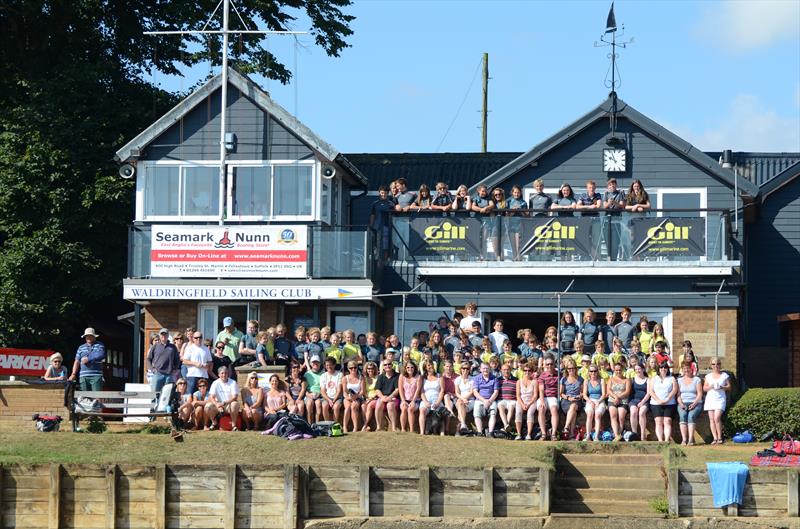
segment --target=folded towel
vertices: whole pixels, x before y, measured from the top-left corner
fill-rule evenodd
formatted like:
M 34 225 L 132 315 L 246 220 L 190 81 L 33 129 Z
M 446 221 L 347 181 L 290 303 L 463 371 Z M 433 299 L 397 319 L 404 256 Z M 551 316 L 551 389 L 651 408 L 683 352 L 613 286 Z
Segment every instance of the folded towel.
M 741 462 L 723 462 L 719 463 L 707 463 L 707 469 L 712 491 L 714 508 L 720 508 L 732 504 L 741 504 L 743 493 L 749 470 L 748 466 Z

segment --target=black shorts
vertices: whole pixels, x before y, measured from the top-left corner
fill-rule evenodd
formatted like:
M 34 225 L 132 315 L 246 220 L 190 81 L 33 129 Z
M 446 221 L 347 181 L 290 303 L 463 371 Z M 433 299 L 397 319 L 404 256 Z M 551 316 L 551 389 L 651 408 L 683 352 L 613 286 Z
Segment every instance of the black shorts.
M 677 406 L 676 404 L 664 405 L 650 404 L 650 409 L 653 417 L 661 417 L 672 418 L 676 412 Z

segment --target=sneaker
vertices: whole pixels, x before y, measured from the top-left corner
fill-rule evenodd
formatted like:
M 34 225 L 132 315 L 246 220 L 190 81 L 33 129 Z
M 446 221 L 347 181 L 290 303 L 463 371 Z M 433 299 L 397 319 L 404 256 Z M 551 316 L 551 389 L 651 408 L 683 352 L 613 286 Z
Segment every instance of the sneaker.
M 522 439 L 522 438 L 518 433 L 513 440 L 518 441 Z

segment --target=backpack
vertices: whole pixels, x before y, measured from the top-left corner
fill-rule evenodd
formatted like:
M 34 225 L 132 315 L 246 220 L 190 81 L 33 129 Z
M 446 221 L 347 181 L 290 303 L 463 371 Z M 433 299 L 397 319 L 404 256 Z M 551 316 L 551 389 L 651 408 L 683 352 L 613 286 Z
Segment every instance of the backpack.
M 43 432 L 52 432 L 59 431 L 62 418 L 59 416 L 53 416 L 36 414 L 32 416 L 32 420 L 36 421 L 35 427 L 36 431 Z

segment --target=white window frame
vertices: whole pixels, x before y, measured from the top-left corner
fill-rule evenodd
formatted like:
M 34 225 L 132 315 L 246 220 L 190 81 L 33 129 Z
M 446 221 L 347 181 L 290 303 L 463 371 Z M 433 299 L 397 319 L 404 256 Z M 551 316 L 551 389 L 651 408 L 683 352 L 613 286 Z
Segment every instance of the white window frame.
M 705 187 L 696 187 L 694 188 L 657 188 L 655 192 L 658 202 L 658 209 L 662 209 L 663 200 L 663 196 L 667 194 L 696 194 L 700 195 L 700 209 L 704 210 L 707 209 L 707 197 L 708 189 Z M 708 249 L 708 241 L 709 237 L 708 230 L 709 228 L 707 220 L 705 224 L 706 230 L 704 240 L 705 242 L 704 255 L 700 257 L 700 261 L 707 261 Z M 707 219 L 707 211 L 700 211 L 699 216 Z M 657 211 L 657 217 L 663 217 L 663 211 Z
M 158 160 L 154 161 L 143 161 L 139 163 L 142 173 L 142 177 L 136 179 L 136 220 L 152 222 L 165 221 L 208 221 L 219 220 L 218 207 L 217 212 L 213 215 L 184 215 L 183 212 L 184 173 L 183 169 L 187 167 L 219 167 L 218 161 L 198 160 L 181 161 L 171 160 Z M 145 203 L 146 191 L 145 186 L 147 178 L 146 175 L 149 167 L 159 167 L 158 166 L 179 167 L 178 206 L 178 215 L 159 215 L 145 216 Z M 220 196 L 220 201 L 224 198 Z
M 234 221 L 251 222 L 276 221 L 314 221 L 319 220 L 320 205 L 319 207 L 321 185 L 319 181 L 320 176 L 319 163 L 315 160 L 236 160 L 228 162 L 227 171 L 226 209 L 229 213 L 226 219 Z M 270 167 L 270 197 L 274 202 L 275 166 L 291 166 L 293 165 L 303 165 L 312 167 L 311 178 L 312 185 L 311 210 L 311 215 L 274 215 L 272 206 L 268 217 L 253 215 L 233 215 L 233 175 L 235 167 Z
M 333 319 L 333 314 L 338 312 L 342 313 L 361 312 L 365 312 L 367 316 L 367 330 L 365 333 L 373 330 L 375 326 L 374 325 L 371 308 L 367 305 L 360 304 L 351 306 L 347 305 L 328 306 L 326 312 L 326 320 L 330 326 L 332 325 Z M 342 332 L 347 329 L 332 328 L 333 331 L 338 332 Z M 356 336 L 360 333 L 356 332 Z
M 443 313 L 454 314 L 456 310 L 456 308 L 452 306 L 430 307 L 414 307 L 410 306 L 405 308 L 409 310 L 425 312 L 431 312 L 432 317 L 429 322 L 436 322 Z M 398 307 L 394 309 L 394 332 L 400 339 L 401 343 L 407 346 L 407 343 L 401 335 L 402 329 L 401 315 L 403 311 L 403 307 Z M 414 331 L 407 326 L 406 327 L 406 332 Z M 476 317 L 480 318 L 481 316 L 479 312 Z M 408 338 L 409 340 L 413 332 L 410 333 Z M 429 329 L 422 329 L 427 331 Z
M 211 337 L 204 332 L 203 325 L 203 314 L 204 310 L 212 310 L 214 315 L 214 322 L 219 321 L 219 306 L 241 306 L 246 308 L 246 320 L 253 319 L 260 322 L 260 303 L 256 302 L 245 302 L 241 303 L 231 302 L 223 302 L 213 303 L 198 303 L 197 312 L 197 323 L 196 328 L 202 332 L 205 339 L 215 340 L 217 335 L 221 329 L 216 329 Z M 244 322 L 235 322 L 239 331 L 246 332 L 246 321 Z

